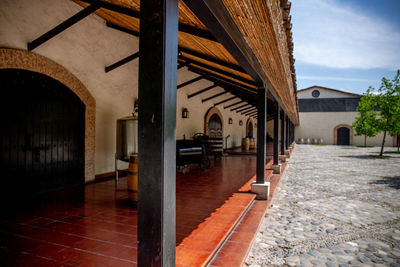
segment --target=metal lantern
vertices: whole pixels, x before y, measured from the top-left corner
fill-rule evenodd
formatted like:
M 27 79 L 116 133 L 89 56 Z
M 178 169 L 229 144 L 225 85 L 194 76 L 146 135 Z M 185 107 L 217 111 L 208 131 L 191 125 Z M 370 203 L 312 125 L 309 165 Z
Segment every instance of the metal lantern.
M 189 118 L 189 112 L 187 108 L 183 108 L 182 111 L 182 118 Z

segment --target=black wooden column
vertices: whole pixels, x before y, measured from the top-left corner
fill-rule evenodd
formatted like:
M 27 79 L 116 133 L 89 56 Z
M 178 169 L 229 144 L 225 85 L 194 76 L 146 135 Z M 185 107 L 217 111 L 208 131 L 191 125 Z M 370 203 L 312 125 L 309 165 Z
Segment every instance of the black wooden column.
M 281 112 L 281 155 L 285 155 L 285 114 L 283 110 Z
M 257 104 L 258 115 L 257 120 L 257 150 L 256 173 L 256 183 L 265 183 L 265 176 L 266 154 L 266 116 L 267 106 L 266 89 L 262 87 L 258 87 Z
M 279 122 L 279 116 L 280 112 L 279 111 L 280 109 L 278 103 L 275 103 L 274 108 L 274 127 L 273 154 L 273 163 L 274 165 L 278 165 L 279 163 Z
M 140 4 L 139 81 L 139 150 L 138 191 L 139 195 L 138 208 L 138 266 L 144 267 L 151 266 L 175 266 L 175 248 L 176 244 L 175 229 L 176 225 L 175 218 L 176 152 L 176 102 L 177 80 L 178 24 L 178 0 L 141 0 Z
M 288 149 L 289 145 L 289 119 L 287 115 L 285 117 L 285 125 L 286 123 L 285 127 L 286 129 L 285 144 L 285 149 Z
M 295 140 L 295 126 L 296 125 L 292 124 L 292 144 Z

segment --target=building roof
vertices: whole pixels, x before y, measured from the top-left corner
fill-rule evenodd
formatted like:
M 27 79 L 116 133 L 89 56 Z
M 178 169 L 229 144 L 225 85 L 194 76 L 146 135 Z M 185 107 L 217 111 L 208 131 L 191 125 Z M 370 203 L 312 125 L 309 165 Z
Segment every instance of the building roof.
M 190 71 L 215 77 L 221 80 L 230 81 L 240 88 L 256 95 L 258 83 L 262 82 L 284 109 L 293 122 L 297 125 L 298 119 L 296 89 L 296 79 L 294 65 L 290 10 L 291 4 L 288 0 L 262 1 L 251 1 L 247 3 L 227 0 L 217 1 L 212 0 L 203 1 L 179 0 L 179 31 L 178 35 L 179 51 L 179 63 L 186 65 Z M 140 22 L 140 0 L 71 0 L 86 8 L 89 4 L 98 4 L 101 8 L 94 12 L 110 24 L 128 30 L 138 37 Z
M 362 97 L 362 95 L 358 94 L 356 94 L 340 90 L 336 89 L 334 89 L 326 87 L 314 85 L 310 87 L 298 90 L 297 92 L 301 92 L 309 90 L 318 89 L 322 89 L 331 91 L 340 93 L 350 95 L 348 96 Z

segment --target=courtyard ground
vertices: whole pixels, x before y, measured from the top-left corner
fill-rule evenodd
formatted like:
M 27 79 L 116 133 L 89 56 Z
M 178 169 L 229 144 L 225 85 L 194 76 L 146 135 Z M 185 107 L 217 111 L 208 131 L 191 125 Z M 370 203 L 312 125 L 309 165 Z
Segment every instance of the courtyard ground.
M 400 266 L 400 154 L 389 154 L 389 158 L 376 158 L 369 155 L 378 155 L 379 147 L 367 148 L 332 146 L 297 145 L 290 159 L 286 173 L 282 179 L 260 228 L 255 241 L 244 266 L 341 266 Z M 385 148 L 393 151 L 395 148 Z

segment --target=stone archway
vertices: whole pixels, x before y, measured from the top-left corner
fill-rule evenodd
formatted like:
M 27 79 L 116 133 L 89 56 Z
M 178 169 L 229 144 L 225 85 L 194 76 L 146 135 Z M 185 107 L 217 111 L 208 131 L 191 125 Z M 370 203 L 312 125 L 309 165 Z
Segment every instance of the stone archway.
M 255 126 L 254 122 L 252 118 L 248 118 L 247 122 L 246 123 L 246 137 L 254 137 L 254 130 Z
M 43 74 L 52 78 L 60 82 L 70 89 L 82 101 L 85 106 L 85 153 L 85 182 L 94 180 L 95 174 L 95 120 L 96 104 L 94 98 L 83 84 L 69 71 L 58 63 L 37 54 L 21 50 L 5 48 L 0 48 L 0 69 L 20 69 L 27 70 Z
M 215 107 L 211 107 L 207 112 L 204 119 L 204 133 L 205 135 L 209 135 L 210 134 L 208 129 L 208 125 L 210 120 L 213 116 L 213 115 L 217 115 L 219 118 L 221 122 L 221 136 L 223 136 L 223 125 L 224 125 L 222 113 Z
M 338 124 L 334 129 L 334 140 L 333 144 L 336 145 L 338 145 L 338 130 L 341 128 L 347 128 L 349 131 L 349 145 L 353 145 L 353 130 L 351 126 L 347 124 Z

